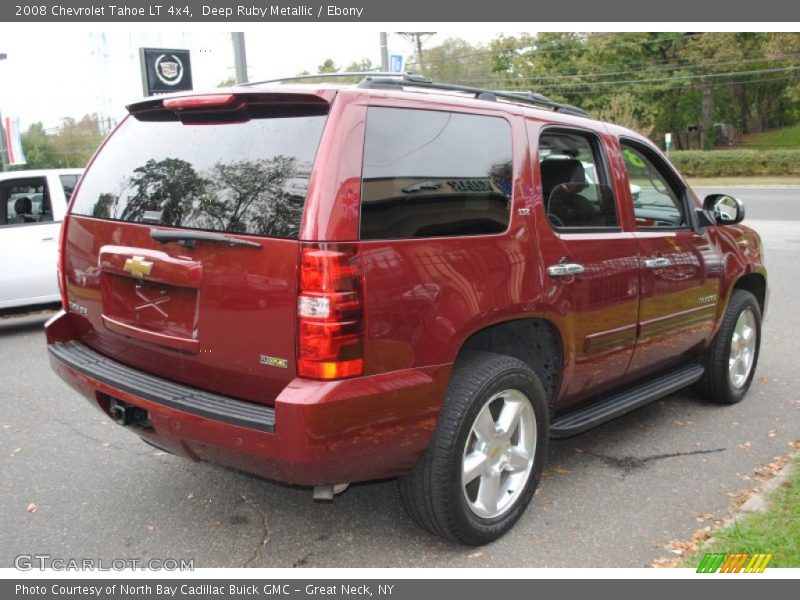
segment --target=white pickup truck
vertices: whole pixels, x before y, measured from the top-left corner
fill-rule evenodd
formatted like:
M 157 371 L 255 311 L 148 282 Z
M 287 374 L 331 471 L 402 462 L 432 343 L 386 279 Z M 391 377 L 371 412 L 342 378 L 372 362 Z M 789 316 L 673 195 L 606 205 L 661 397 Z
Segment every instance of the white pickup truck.
M 49 169 L 0 173 L 0 309 L 58 302 L 60 298 L 57 277 L 57 262 L 59 233 L 69 199 L 84 169 Z

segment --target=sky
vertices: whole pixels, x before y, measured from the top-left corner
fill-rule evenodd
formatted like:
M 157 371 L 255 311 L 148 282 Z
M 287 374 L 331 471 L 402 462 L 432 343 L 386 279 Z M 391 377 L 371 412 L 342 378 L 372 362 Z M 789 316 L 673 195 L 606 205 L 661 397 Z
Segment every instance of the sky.
M 124 114 L 124 106 L 142 96 L 138 51 L 140 46 L 190 49 L 195 90 L 213 88 L 234 73 L 232 46 L 229 33 L 220 29 L 192 28 L 191 32 L 169 29 L 157 31 L 121 29 L 116 25 L 102 31 L 79 27 L 50 27 L 0 24 L 0 53 L 8 54 L 8 59 L 0 62 L 0 111 L 5 115 L 19 118 L 23 131 L 32 123 L 41 121 L 47 129 L 57 128 L 65 117 L 79 118 L 90 112 L 117 119 Z M 250 80 L 256 80 L 291 75 L 307 70 L 312 73 L 328 57 L 341 67 L 365 57 L 380 65 L 379 29 L 368 26 L 319 24 L 285 24 L 244 29 Z M 442 30 L 426 41 L 426 46 L 436 45 L 449 37 L 461 37 L 473 43 L 485 43 L 496 37 L 497 32 L 481 29 Z M 389 32 L 389 51 L 409 55 L 413 52 L 412 46 L 399 36 Z

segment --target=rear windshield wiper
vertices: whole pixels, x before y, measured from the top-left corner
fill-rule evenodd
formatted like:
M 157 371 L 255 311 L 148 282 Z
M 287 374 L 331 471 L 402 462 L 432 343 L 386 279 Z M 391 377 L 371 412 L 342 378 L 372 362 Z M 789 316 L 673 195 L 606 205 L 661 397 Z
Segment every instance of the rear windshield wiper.
M 197 241 L 227 244 L 233 246 L 243 246 L 255 248 L 262 248 L 261 244 L 254 242 L 215 233 L 198 231 L 175 231 L 169 230 L 151 229 L 150 234 L 151 238 L 161 243 L 166 243 L 176 241 L 189 248 L 194 248 Z

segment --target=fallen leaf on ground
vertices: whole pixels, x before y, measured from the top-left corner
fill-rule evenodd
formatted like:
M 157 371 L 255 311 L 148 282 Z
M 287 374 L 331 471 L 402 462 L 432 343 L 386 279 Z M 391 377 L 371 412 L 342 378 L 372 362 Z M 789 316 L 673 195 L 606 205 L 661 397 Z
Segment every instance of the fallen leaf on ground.
M 477 558 L 481 557 L 483 553 L 480 551 L 479 551 L 468 555 L 468 558 Z
M 570 469 L 564 467 L 558 466 L 554 466 L 553 469 L 556 473 L 563 474 L 570 472 Z
M 765 376 L 760 376 L 759 378 L 759 382 L 764 383 L 768 382 L 769 381 L 769 377 Z
M 692 534 L 692 538 L 696 541 L 704 541 L 710 537 L 711 527 L 707 526 L 701 529 L 697 530 Z
M 663 558 L 658 558 L 651 562 L 653 568 L 673 568 L 677 567 L 681 564 L 682 560 L 680 558 L 672 557 L 667 557 Z
M 746 449 L 750 449 L 752 448 L 752 444 L 750 442 L 746 442 L 744 443 L 739 445 L 739 448 Z
M 705 513 L 707 514 L 702 514 L 697 516 L 696 518 L 697 522 L 701 523 L 705 521 L 710 520 L 714 518 L 714 515 L 709 513 Z
M 37 505 L 34 503 L 29 503 L 29 505 L 27 507 L 27 512 L 31 513 L 35 513 L 38 509 Z
M 155 532 L 156 530 L 156 526 L 155 524 L 151 522 L 152 523 L 148 523 L 146 527 L 149 532 Z
M 694 541 L 688 542 L 676 541 L 671 542 L 669 546 L 669 551 L 680 556 L 684 556 L 692 553 L 697 550 L 697 545 Z
M 774 437 L 776 436 L 777 430 L 776 429 L 772 429 L 768 431 L 768 437 Z

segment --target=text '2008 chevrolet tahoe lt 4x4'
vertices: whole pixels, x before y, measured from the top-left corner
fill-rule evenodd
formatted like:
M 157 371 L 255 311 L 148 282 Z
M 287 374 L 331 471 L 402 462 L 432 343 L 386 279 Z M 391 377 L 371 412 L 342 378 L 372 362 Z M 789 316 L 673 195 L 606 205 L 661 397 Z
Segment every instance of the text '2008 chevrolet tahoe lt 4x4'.
M 401 499 L 413 520 L 438 535 L 466 544 L 483 544 L 507 532 L 528 506 L 542 472 L 550 438 L 575 435 L 692 384 L 717 403 L 734 404 L 745 396 L 756 369 L 767 286 L 759 236 L 740 224 L 745 209 L 733 196 L 711 195 L 702 204 L 654 144 L 632 131 L 590 119 L 583 111 L 531 93 L 496 92 L 435 83 L 416 76 L 372 75 L 357 85 L 266 83 L 200 95 L 167 96 L 138 102 L 97 153 L 76 191 L 63 227 L 60 264 L 63 310 L 46 325 L 51 363 L 60 376 L 103 411 L 153 445 L 183 457 L 212 461 L 285 482 L 315 487 L 315 497 L 328 498 L 351 482 L 398 477 Z

